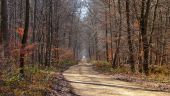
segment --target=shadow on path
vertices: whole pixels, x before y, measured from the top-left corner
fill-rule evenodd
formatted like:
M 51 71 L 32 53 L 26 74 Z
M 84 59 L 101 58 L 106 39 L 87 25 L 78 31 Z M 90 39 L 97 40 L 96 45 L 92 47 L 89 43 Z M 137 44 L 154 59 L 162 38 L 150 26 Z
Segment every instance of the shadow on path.
M 68 82 L 73 86 L 73 91 L 77 94 L 81 96 L 170 96 L 170 92 L 161 91 L 153 89 L 145 88 L 139 85 L 133 84 L 134 83 L 125 82 L 117 80 L 115 80 L 109 76 L 104 75 L 100 74 L 92 69 L 92 64 L 84 62 L 82 62 L 77 65 L 71 67 L 66 71 L 63 74 Z
M 147 91 L 160 92 L 166 92 L 164 91 L 156 90 L 150 89 L 138 88 L 125 86 L 114 85 L 104 84 L 92 83 L 88 82 L 76 81 L 69 81 L 67 82 L 74 83 L 84 84 L 93 85 L 102 86 L 113 87 L 126 89 L 135 90 L 140 90 Z M 169 91 L 168 93 L 170 93 Z

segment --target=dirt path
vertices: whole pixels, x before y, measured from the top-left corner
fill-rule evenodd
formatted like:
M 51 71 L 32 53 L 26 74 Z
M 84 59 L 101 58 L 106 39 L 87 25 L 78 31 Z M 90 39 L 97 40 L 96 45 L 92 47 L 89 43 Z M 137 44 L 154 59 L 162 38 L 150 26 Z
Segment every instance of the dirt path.
M 65 77 L 71 84 L 74 89 L 73 90 L 77 95 L 84 96 L 170 96 L 170 93 L 160 92 L 155 90 L 145 89 L 139 86 L 134 84 L 113 79 L 108 76 L 102 75 L 96 72 L 92 69 L 92 65 L 88 63 L 81 63 L 78 65 L 72 66 L 72 67 L 63 73 Z

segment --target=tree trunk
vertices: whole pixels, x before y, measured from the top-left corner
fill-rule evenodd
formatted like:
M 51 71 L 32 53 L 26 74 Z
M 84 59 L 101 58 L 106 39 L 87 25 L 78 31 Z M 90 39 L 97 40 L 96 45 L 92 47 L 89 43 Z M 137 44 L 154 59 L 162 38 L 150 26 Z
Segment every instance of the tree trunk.
M 25 63 L 24 60 L 26 52 L 25 54 L 24 50 L 26 46 L 28 36 L 29 24 L 29 8 L 30 4 L 29 6 L 29 0 L 26 0 L 26 9 L 25 13 L 26 11 L 25 16 L 25 27 L 23 36 L 21 44 L 23 45 L 21 45 L 20 56 L 20 77 L 23 78 L 24 78 L 24 67 Z
M 108 62 L 109 60 L 109 56 L 108 49 L 109 51 L 108 40 L 108 27 L 107 20 L 108 22 L 107 10 L 107 6 L 105 9 L 105 21 L 106 25 L 105 23 L 105 28 L 106 34 L 105 32 L 106 42 L 106 46 L 105 44 L 106 48 L 106 58 Z M 105 6 L 106 6 L 106 5 L 105 4 Z
M 122 31 L 121 33 L 122 29 L 122 19 L 121 6 L 121 0 L 118 0 L 118 8 L 120 17 L 119 22 L 119 26 L 118 39 L 116 43 L 117 48 L 116 49 L 113 60 L 113 65 L 112 63 L 113 66 L 112 67 L 116 66 L 114 67 L 116 67 L 120 64 L 118 63 L 119 55 L 120 47 L 121 39 Z M 116 20 L 115 19 L 115 21 L 116 21 Z
M 144 51 L 143 59 L 144 57 L 143 65 L 144 73 L 147 75 L 149 75 L 149 61 L 148 63 L 149 59 L 148 61 L 149 57 L 149 47 L 147 34 L 148 20 L 150 8 L 151 0 L 148 0 L 146 3 L 146 0 L 142 0 L 141 16 L 141 22 L 140 23 L 141 31 L 143 46 L 143 53 Z M 146 4 L 146 9 L 145 7 Z
M 7 0 L 1 0 L 1 20 L 2 18 L 1 25 L 1 33 L 2 31 L 1 35 L 2 33 L 1 37 L 2 36 L 0 41 L 0 45 L 3 45 L 0 47 L 2 47 L 1 51 L 1 55 L 4 55 L 6 59 L 7 58 L 9 57 L 9 36 L 10 38 L 9 34 L 10 35 L 8 31 L 8 10 L 7 5 L 8 7 L 7 2 Z
M 152 23 L 152 27 L 149 41 L 149 47 L 150 51 L 149 49 L 150 53 L 149 51 L 150 55 L 150 62 L 148 63 L 152 64 L 152 57 L 153 59 L 152 52 L 152 47 L 153 37 L 152 36 L 154 32 L 155 23 L 157 15 L 157 11 L 159 2 L 159 0 L 157 0 L 154 11 L 154 15 Z
M 131 1 L 127 0 L 126 1 L 126 12 L 127 22 L 127 26 L 128 38 L 129 52 L 129 54 L 130 58 L 129 58 L 131 66 L 131 71 L 134 72 L 135 72 L 135 66 L 134 55 L 133 48 L 132 39 L 131 35 L 132 37 L 131 33 L 130 22 L 130 10 L 129 5 L 130 3 L 129 2 Z

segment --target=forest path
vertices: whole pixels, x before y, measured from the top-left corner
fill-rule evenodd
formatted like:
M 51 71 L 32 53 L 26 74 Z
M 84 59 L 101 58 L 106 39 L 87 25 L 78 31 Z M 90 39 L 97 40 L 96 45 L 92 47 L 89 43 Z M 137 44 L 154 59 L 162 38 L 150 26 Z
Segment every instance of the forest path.
M 108 76 L 100 74 L 92 69 L 92 64 L 82 62 L 77 65 L 71 67 L 63 73 L 64 77 L 70 82 L 73 88 L 74 93 L 81 96 L 170 96 L 170 93 L 161 92 L 152 90 L 146 89 L 143 88 L 138 85 L 131 83 L 121 81 L 112 79 L 110 76 Z

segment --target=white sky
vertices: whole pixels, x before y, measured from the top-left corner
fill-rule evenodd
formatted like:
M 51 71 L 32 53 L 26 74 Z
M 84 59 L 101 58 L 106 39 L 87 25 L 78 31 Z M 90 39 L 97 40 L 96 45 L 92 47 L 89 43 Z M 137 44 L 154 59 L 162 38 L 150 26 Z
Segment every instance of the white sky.
M 88 10 L 87 6 L 83 5 L 80 10 L 81 10 L 80 19 L 83 20 L 88 14 Z M 83 2 L 86 0 L 81 0 Z M 88 0 L 85 1 L 87 2 Z

